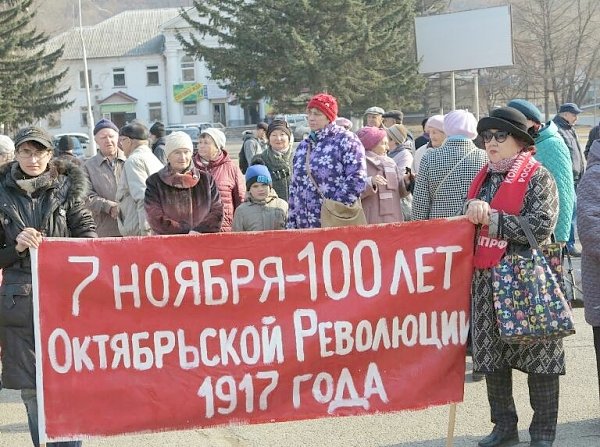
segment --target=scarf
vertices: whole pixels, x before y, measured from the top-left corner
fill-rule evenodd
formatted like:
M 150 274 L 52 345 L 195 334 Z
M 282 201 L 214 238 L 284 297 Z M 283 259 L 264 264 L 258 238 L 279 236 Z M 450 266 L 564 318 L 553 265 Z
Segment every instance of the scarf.
M 195 187 L 199 180 L 198 173 L 193 168 L 191 164 L 187 170 L 181 173 L 172 169 L 169 164 L 159 171 L 159 178 L 167 185 L 180 189 L 189 189 Z
M 517 156 L 496 193 L 490 203 L 490 208 L 510 214 L 518 215 L 521 209 L 529 181 L 540 165 L 532 156 L 532 152 L 522 152 Z M 508 244 L 506 240 L 495 238 L 489 236 L 489 226 L 482 226 L 477 240 L 477 244 L 475 249 L 474 264 L 476 268 L 483 269 L 490 268 L 496 265 L 504 255 Z M 479 172 L 471 184 L 467 196 L 469 200 L 477 197 L 489 172 L 489 167 L 485 166 Z

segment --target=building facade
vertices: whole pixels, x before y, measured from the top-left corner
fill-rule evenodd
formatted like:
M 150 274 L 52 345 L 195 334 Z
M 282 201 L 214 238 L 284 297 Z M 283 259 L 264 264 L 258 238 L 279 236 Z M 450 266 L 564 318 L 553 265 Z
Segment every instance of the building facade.
M 157 9 L 126 11 L 91 27 L 77 28 L 58 35 L 48 42 L 49 51 L 64 45 L 64 54 L 57 69 L 69 68 L 60 88 L 70 88 L 69 99 L 74 102 L 70 107 L 48 117 L 40 123 L 54 134 L 69 132 L 88 132 L 87 101 L 83 56 L 82 37 L 85 45 L 93 120 L 108 118 L 120 127 L 136 118 L 150 125 L 157 120 L 169 125 L 184 123 L 209 122 L 219 122 L 226 126 L 234 126 L 257 123 L 266 114 L 264 101 L 242 106 L 213 80 L 203 61 L 198 61 L 186 54 L 176 38 L 178 29 L 184 36 L 193 30 L 179 14 L 179 8 Z

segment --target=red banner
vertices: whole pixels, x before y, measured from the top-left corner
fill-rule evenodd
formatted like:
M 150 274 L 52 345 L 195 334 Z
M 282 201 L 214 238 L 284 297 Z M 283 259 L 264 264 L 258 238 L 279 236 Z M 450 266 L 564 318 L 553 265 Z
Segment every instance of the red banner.
M 33 257 L 41 434 L 46 433 L 47 441 L 148 431 L 171 430 L 234 423 L 257 423 L 415 409 L 462 401 L 474 230 L 465 218 L 338 229 L 89 240 L 46 239 Z

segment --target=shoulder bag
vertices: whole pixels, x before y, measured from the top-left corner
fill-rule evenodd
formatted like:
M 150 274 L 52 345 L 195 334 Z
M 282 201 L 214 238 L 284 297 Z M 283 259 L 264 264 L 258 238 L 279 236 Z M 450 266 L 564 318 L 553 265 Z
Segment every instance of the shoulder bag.
M 565 337 L 575 333 L 573 315 L 557 278 L 534 237 L 528 222 L 520 215 L 519 221 L 531 247 L 526 254 L 513 253 L 504 255 L 499 264 L 492 268 L 492 281 L 493 297 L 500 337 L 504 342 L 518 344 L 532 344 Z

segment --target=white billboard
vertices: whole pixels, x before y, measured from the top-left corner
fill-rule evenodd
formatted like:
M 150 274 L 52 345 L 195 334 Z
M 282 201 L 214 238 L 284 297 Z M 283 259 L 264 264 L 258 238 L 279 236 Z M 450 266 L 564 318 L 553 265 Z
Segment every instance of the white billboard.
M 427 73 L 444 72 L 513 65 L 511 6 L 501 6 L 453 13 L 419 17 L 415 18 L 417 56 L 420 62 L 419 73 Z

